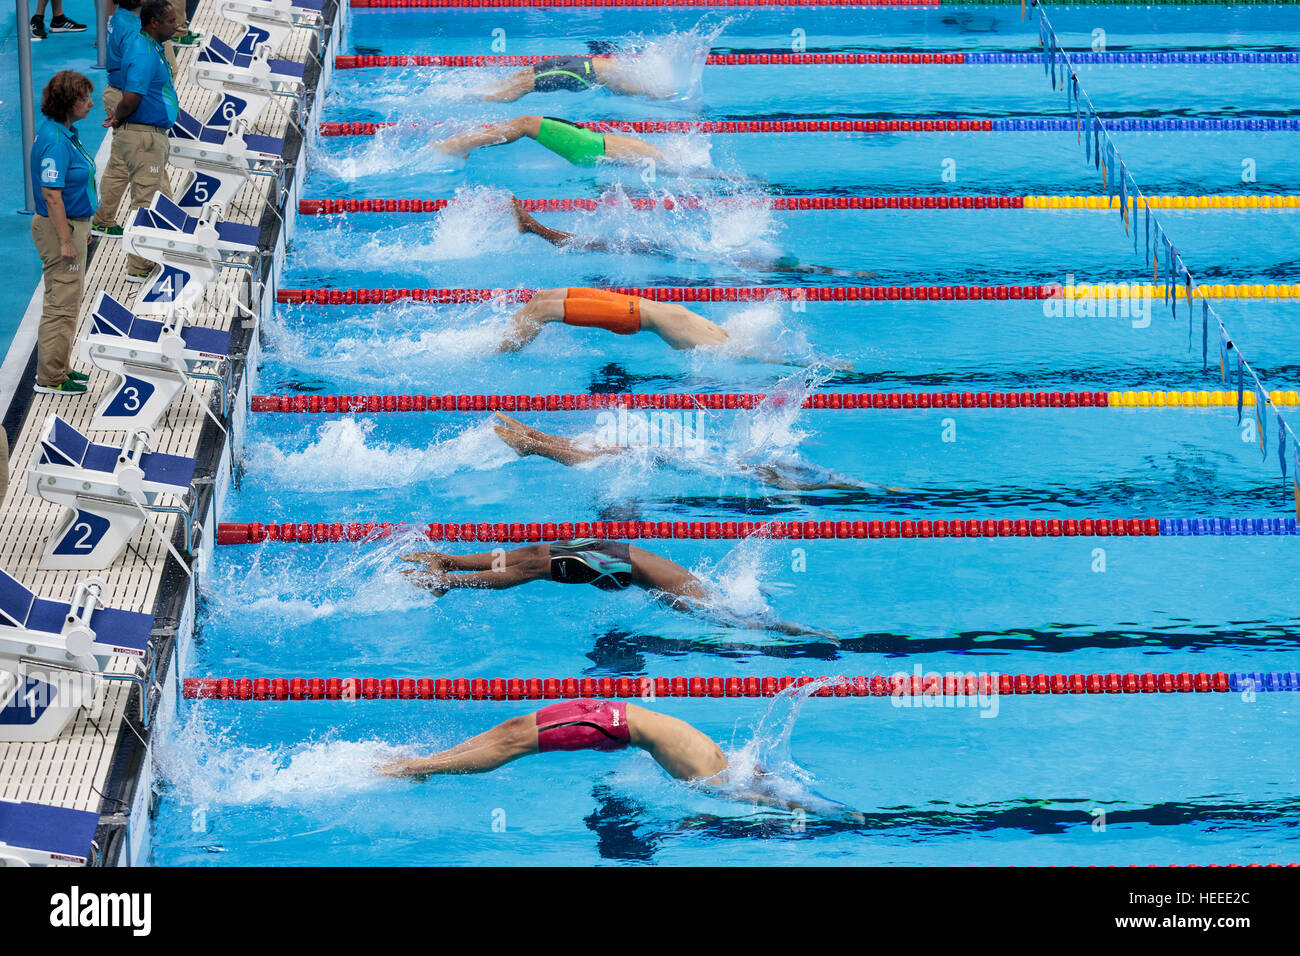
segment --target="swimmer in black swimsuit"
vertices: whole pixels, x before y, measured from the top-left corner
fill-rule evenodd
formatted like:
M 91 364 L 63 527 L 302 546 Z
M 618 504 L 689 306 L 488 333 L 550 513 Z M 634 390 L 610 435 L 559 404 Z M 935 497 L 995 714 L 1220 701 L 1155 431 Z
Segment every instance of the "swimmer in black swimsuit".
M 460 555 L 429 551 L 403 555 L 401 560 L 423 565 L 423 569 L 402 571 L 415 584 L 439 596 L 454 588 L 506 589 L 539 580 L 592 585 L 608 592 L 635 586 L 655 593 L 669 608 L 689 612 L 703 612 L 711 595 L 705 584 L 685 568 L 668 559 L 622 541 L 584 538 L 469 555 Z M 794 636 L 837 640 L 833 634 L 766 616 L 760 619 L 727 621 Z
M 521 457 L 536 455 L 570 466 L 582 464 L 605 457 L 623 454 L 629 450 L 626 446 L 610 445 L 583 447 L 573 440 L 540 431 L 498 411 L 494 414 L 501 423 L 493 427 L 495 433 Z M 754 464 L 735 462 L 730 465 L 742 473 L 753 474 L 766 484 L 788 491 L 817 491 L 826 490 L 863 491 L 874 488 L 889 492 L 900 492 L 898 488 L 837 480 L 831 472 L 804 466 L 795 466 L 784 463 Z
M 545 226 L 524 209 L 517 198 L 512 197 L 511 202 L 519 232 L 535 234 L 558 247 L 594 252 L 610 252 L 620 254 L 652 255 L 675 260 L 679 259 L 683 253 L 653 240 L 606 240 L 598 237 L 580 236 Z M 876 273 L 863 270 L 851 270 L 802 262 L 787 256 L 776 259 L 746 260 L 737 263 L 743 268 L 764 272 L 856 278 L 876 278 Z
M 580 92 L 602 87 L 616 94 L 661 99 L 674 97 L 676 93 L 647 85 L 643 78 L 636 75 L 635 56 L 614 57 L 601 55 L 567 56 L 547 58 L 513 73 L 498 85 L 480 96 L 481 99 L 500 102 L 512 102 L 532 92 L 552 92 L 559 91 Z

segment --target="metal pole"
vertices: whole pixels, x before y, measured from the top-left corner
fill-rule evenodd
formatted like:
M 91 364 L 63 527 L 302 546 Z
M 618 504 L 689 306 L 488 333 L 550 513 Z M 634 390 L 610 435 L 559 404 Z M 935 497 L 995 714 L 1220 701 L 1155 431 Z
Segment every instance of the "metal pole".
M 110 0 L 96 0 L 96 21 L 97 25 L 96 46 L 97 56 L 96 69 L 107 69 L 107 27 L 111 12 Z
M 28 0 L 15 0 L 18 38 L 18 67 L 20 83 L 21 146 L 22 181 L 24 185 L 25 207 L 18 212 L 29 215 L 34 215 L 34 195 L 29 166 L 31 150 L 34 138 L 34 97 L 33 90 L 30 27 L 30 14 Z

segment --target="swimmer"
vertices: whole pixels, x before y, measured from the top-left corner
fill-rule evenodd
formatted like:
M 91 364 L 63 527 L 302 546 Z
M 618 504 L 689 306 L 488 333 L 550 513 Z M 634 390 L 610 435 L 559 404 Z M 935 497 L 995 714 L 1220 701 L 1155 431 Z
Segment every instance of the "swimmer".
M 649 86 L 636 76 L 634 56 L 589 55 L 553 57 L 544 59 L 533 65 L 514 72 L 500 84 L 478 98 L 485 100 L 500 102 L 513 102 L 532 92 L 542 93 L 559 91 L 582 92 L 602 87 L 616 94 L 661 99 L 672 98 L 676 93 Z
M 842 371 L 852 370 L 852 365 L 836 360 L 795 361 L 770 353 L 736 346 L 722 327 L 680 305 L 590 288 L 573 287 L 537 291 L 511 318 L 505 337 L 497 349 L 498 353 L 518 352 L 535 340 L 547 324 L 558 322 L 572 326 L 599 328 L 622 335 L 631 335 L 643 331 L 653 332 L 677 350 L 726 345 L 738 355 L 770 363 L 805 366 L 825 364 Z
M 576 166 L 591 167 L 602 161 L 625 164 L 651 160 L 658 164 L 668 165 L 668 161 L 657 148 L 635 137 L 612 133 L 602 133 L 556 118 L 527 115 L 490 125 L 477 131 L 445 139 L 435 144 L 441 152 L 465 158 L 475 149 L 511 143 L 523 137 L 531 138 L 547 149 Z
M 423 569 L 403 571 L 414 583 L 440 597 L 454 588 L 506 589 L 542 579 L 567 584 L 589 584 L 603 591 L 619 591 L 634 586 L 647 590 L 668 607 L 687 612 L 706 613 L 710 592 L 704 583 L 685 568 L 668 559 L 622 541 L 591 538 L 584 538 L 530 545 L 506 551 L 461 555 L 430 551 L 403 555 L 401 560 L 423 565 Z M 834 634 L 766 616 L 757 616 L 734 623 L 789 635 L 838 641 Z
M 675 250 L 663 243 L 648 239 L 611 241 L 596 237 L 582 237 L 545 226 L 524 209 L 516 197 L 510 198 L 517 225 L 521 233 L 537 235 L 553 245 L 582 251 L 653 255 L 674 260 L 682 256 L 681 250 Z M 742 268 L 767 272 L 784 272 L 805 275 L 831 276 L 855 278 L 876 278 L 876 273 L 863 270 L 852 270 L 801 262 L 793 257 L 786 256 L 775 259 L 757 260 L 743 260 L 738 263 Z
M 726 756 L 715 741 L 683 720 L 629 703 L 580 698 L 556 702 L 536 712 L 510 719 L 450 749 L 425 757 L 389 762 L 375 768 L 386 776 L 425 779 L 433 775 L 485 773 L 530 754 L 582 750 L 609 752 L 635 747 L 646 752 L 673 778 L 689 782 L 730 799 L 863 822 L 863 815 L 822 797 L 802 801 L 781 793 L 781 780 L 759 768 L 737 780 Z
M 628 451 L 628 447 L 606 445 L 586 449 L 573 440 L 540 431 L 498 411 L 496 415 L 501 424 L 494 426 L 495 433 L 521 457 L 537 455 L 565 465 L 578 465 L 609 456 L 617 456 Z M 798 473 L 799 469 L 780 463 L 754 465 L 737 461 L 734 465 L 740 472 L 755 475 L 766 484 L 788 491 L 813 491 L 828 490 L 861 491 L 882 486 L 820 479 L 832 477 L 828 473 L 823 476 L 816 475 L 814 469 L 806 468 L 807 478 L 801 478 Z M 883 485 L 884 491 L 897 492 L 902 490 Z

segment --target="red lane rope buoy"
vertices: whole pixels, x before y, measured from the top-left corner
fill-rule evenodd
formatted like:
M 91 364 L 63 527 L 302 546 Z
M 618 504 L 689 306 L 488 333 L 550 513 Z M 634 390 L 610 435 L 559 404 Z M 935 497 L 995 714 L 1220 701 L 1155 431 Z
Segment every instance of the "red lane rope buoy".
M 528 700 L 587 697 L 591 698 L 676 697 L 748 698 L 773 696 L 791 687 L 798 687 L 828 678 L 798 677 L 691 677 L 515 678 L 245 678 L 185 678 L 182 685 L 185 699 L 252 700 Z M 1029 695 L 1228 693 L 1235 690 L 1228 672 L 1111 673 L 1065 674 L 946 674 L 838 677 L 812 693 L 812 697 L 889 697 L 936 696 L 959 697 Z
M 570 393 L 540 395 L 475 394 L 443 395 L 254 395 L 251 399 L 252 412 L 328 414 L 404 412 L 578 411 L 620 408 L 635 409 L 699 409 L 722 410 L 756 408 L 768 397 L 763 393 Z M 1055 392 L 816 393 L 802 400 L 802 408 L 844 410 L 938 408 L 1100 408 L 1112 406 L 1114 395 L 1108 392 Z
M 962 65 L 968 61 L 965 53 L 738 53 L 734 54 L 708 54 L 706 64 L 712 66 L 789 65 Z M 335 57 L 336 69 L 431 67 L 447 68 L 464 67 L 522 67 L 536 64 L 550 58 L 568 56 L 585 56 L 590 54 L 512 55 L 465 55 L 373 54 L 351 55 L 342 54 Z
M 747 521 L 439 522 L 417 525 L 386 522 L 259 522 L 219 523 L 216 543 L 230 545 L 269 542 L 328 543 L 378 541 L 400 532 L 416 533 L 434 541 L 527 542 L 567 540 L 588 537 L 612 539 L 741 539 L 751 537 L 808 540 L 1050 537 L 1103 536 L 1162 536 L 1162 518 L 1104 518 L 867 520 Z M 1288 526 L 1275 531 L 1270 523 L 1268 534 L 1292 534 Z M 1281 522 L 1286 519 L 1258 519 Z
M 760 302 L 769 300 L 838 302 L 847 301 L 971 301 L 1042 300 L 1059 294 L 1060 286 L 1033 285 L 967 286 L 770 286 L 738 287 L 615 287 L 608 291 L 664 302 Z M 405 300 L 443 304 L 459 304 L 491 301 L 498 298 L 517 303 L 525 302 L 535 293 L 533 289 L 409 288 L 352 289 L 319 288 L 315 289 L 278 289 L 276 295 L 277 303 L 315 305 L 383 305 Z
M 532 7 L 546 8 L 569 7 L 603 7 L 617 9 L 655 7 L 824 7 L 938 7 L 943 0 L 350 0 L 353 9 L 380 8 L 399 8 L 404 9 L 509 8 Z
M 599 132 L 670 133 L 800 133 L 853 132 L 888 133 L 992 132 L 996 129 L 995 121 L 986 119 L 967 120 L 945 119 L 904 119 L 900 120 L 757 120 L 735 121 L 617 121 L 579 122 L 575 124 Z M 353 121 L 349 122 L 324 122 L 318 125 L 318 134 L 329 137 L 350 136 L 372 136 L 381 130 L 399 124 Z M 412 124 L 411 129 L 418 129 L 420 124 Z
M 814 211 L 886 209 L 941 210 L 1026 209 L 1025 197 L 1021 195 L 961 196 L 925 196 L 921 195 L 865 196 L 784 196 L 772 197 L 761 202 L 764 207 L 780 211 Z M 675 200 L 652 197 L 627 197 L 614 202 L 590 198 L 537 198 L 519 200 L 524 209 L 531 212 L 570 211 L 594 211 L 602 208 L 626 206 L 639 210 L 664 209 L 698 210 L 730 205 L 755 205 L 754 200 L 728 199 L 703 201 L 695 197 Z M 358 213 L 410 213 L 425 214 L 441 211 L 454 202 L 448 198 L 405 198 L 336 199 L 310 198 L 299 199 L 298 212 L 302 215 L 328 215 Z

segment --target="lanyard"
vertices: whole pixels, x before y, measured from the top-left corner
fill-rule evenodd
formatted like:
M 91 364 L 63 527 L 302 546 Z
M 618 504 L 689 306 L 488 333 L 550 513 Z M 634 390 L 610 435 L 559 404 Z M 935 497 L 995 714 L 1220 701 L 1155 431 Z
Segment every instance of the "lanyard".
M 76 151 L 86 162 L 88 169 L 88 184 L 92 206 L 98 206 L 98 196 L 95 182 L 96 172 L 96 166 L 93 158 L 87 152 L 80 141 L 74 128 L 69 136 L 69 140 Z

